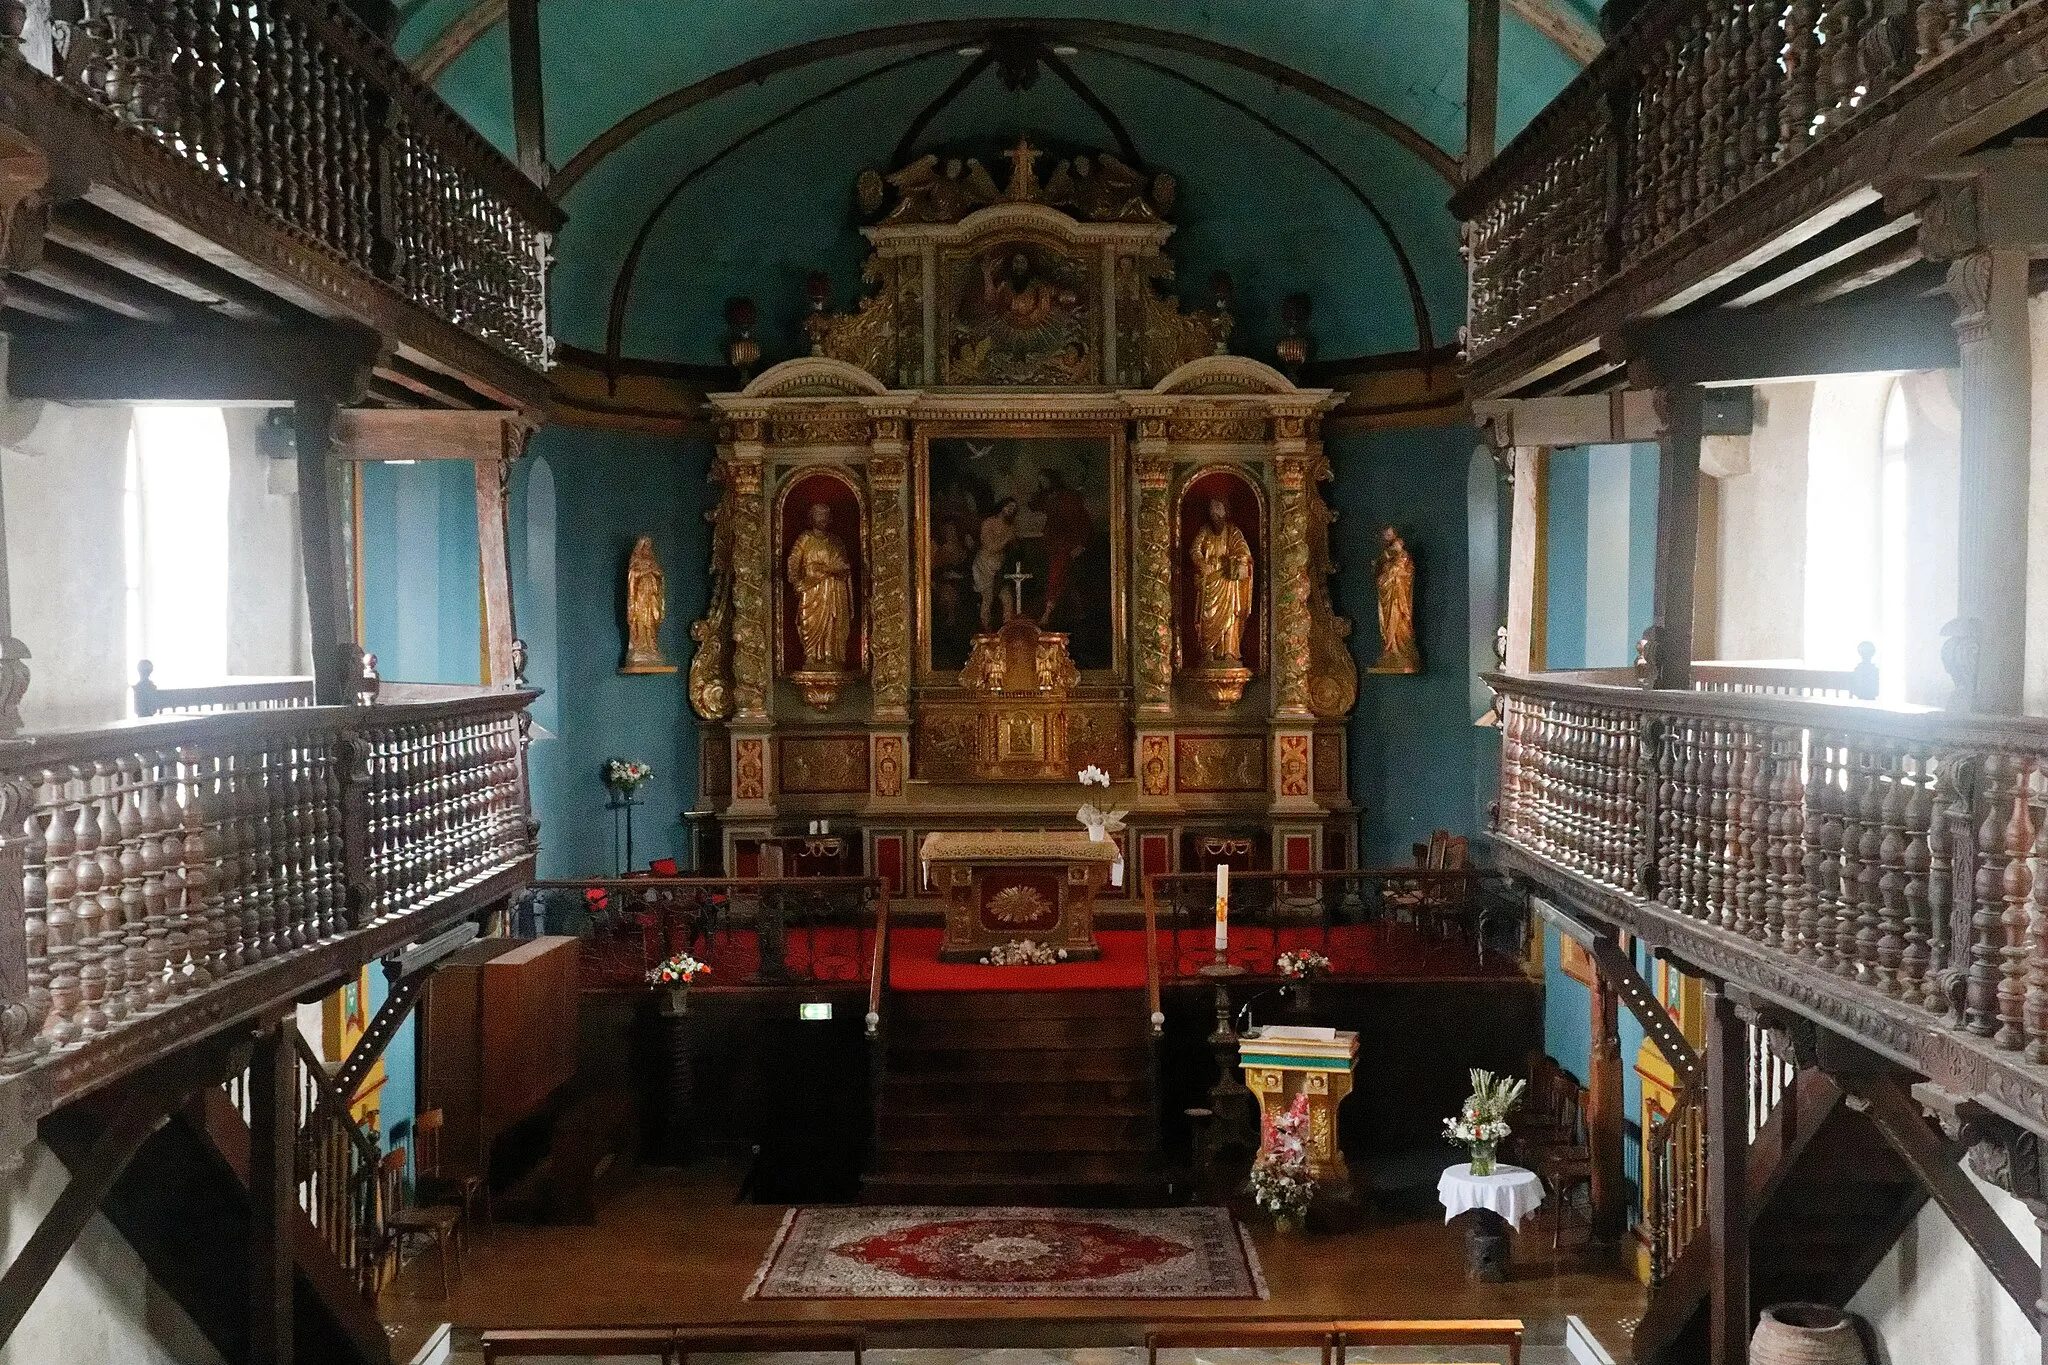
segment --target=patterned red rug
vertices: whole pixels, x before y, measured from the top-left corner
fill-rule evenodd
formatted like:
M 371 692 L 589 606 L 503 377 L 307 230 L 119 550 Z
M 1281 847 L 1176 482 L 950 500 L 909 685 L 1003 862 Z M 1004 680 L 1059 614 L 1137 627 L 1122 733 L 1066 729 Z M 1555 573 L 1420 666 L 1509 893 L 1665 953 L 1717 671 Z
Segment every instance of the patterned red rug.
M 1227 1210 L 1204 1207 L 1137 1210 L 1081 1210 L 1025 1208 L 903 1208 L 853 1206 L 791 1209 L 745 1296 L 750 1299 L 1265 1299 L 1268 1292 L 1249 1238 Z

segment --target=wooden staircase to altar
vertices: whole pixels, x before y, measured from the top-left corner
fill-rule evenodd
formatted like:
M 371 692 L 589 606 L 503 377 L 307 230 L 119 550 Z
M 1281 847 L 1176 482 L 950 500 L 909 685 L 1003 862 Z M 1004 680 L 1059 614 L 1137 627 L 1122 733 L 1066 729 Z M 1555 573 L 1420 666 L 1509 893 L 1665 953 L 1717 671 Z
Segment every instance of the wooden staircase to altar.
M 1142 990 L 896 992 L 891 994 L 889 1030 L 877 1103 L 875 1159 L 862 1191 L 868 1202 L 911 1205 L 1140 1206 L 1165 1203 L 1152 1042 Z

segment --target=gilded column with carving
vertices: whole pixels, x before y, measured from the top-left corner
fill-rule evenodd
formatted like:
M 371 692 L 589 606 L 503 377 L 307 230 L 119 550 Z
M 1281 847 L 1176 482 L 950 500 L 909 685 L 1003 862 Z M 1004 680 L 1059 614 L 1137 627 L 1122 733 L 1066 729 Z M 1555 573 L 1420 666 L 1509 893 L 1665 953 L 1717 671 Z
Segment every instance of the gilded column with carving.
M 1310 423 L 1310 481 L 1306 492 L 1309 516 L 1310 586 L 1309 590 L 1310 650 L 1308 698 L 1311 709 L 1323 720 L 1346 717 L 1355 705 L 1358 688 L 1358 667 L 1347 643 L 1352 623 L 1334 612 L 1328 582 L 1337 569 L 1330 551 L 1330 528 L 1338 516 L 1322 497 L 1318 485 L 1331 479 L 1332 469 L 1318 442 L 1313 441 L 1314 425 Z
M 772 674 L 767 522 L 764 506 L 764 448 L 761 442 L 762 424 L 758 419 L 741 419 L 732 424 L 735 441 L 727 463 L 731 473 L 733 566 L 732 575 L 733 698 L 737 719 L 765 719 Z
M 908 615 L 910 584 L 904 493 L 908 449 L 903 415 L 878 415 L 874 420 L 871 452 L 867 467 L 870 496 L 870 588 L 869 609 L 872 694 L 875 720 L 886 723 L 907 721 L 910 686 L 910 653 Z
M 1171 497 L 1172 462 L 1168 452 L 1166 418 L 1146 417 L 1139 420 L 1136 462 L 1138 488 L 1137 533 L 1134 561 L 1136 580 L 1136 619 L 1134 628 L 1136 701 L 1141 712 L 1170 713 L 1172 706 L 1174 617 L 1172 587 L 1173 535 Z
M 1307 718 L 1313 714 L 1310 701 L 1311 613 L 1311 502 L 1319 500 L 1314 488 L 1315 459 L 1299 449 L 1293 453 L 1282 453 L 1276 462 L 1280 490 L 1277 541 L 1273 556 L 1275 614 L 1274 667 L 1278 716 Z

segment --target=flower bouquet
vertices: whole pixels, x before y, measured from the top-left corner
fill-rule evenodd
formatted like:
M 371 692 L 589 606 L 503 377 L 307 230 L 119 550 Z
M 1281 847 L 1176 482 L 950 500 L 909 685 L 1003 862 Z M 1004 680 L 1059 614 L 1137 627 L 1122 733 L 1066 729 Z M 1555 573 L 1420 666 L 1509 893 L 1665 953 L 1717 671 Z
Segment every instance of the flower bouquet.
M 1494 1174 L 1496 1146 L 1512 1133 L 1505 1117 L 1519 1102 L 1526 1085 L 1524 1080 L 1495 1076 L 1487 1070 L 1473 1069 L 1469 1074 L 1472 1092 L 1458 1114 L 1445 1120 L 1445 1140 L 1468 1147 L 1471 1171 L 1474 1176 L 1488 1176 Z
M 1077 813 L 1077 820 L 1087 828 L 1092 842 L 1104 842 L 1109 834 L 1125 829 L 1126 810 L 1103 811 L 1091 802 L 1082 805 Z M 1109 787 L 1111 779 L 1105 770 L 1092 764 L 1077 773 L 1077 780 L 1084 786 Z
M 994 945 L 980 960 L 981 965 L 1002 966 L 1019 966 L 1024 965 L 1041 966 L 1054 965 L 1067 959 L 1067 950 L 1039 944 L 1030 939 Z
M 1301 1093 L 1284 1113 L 1263 1121 L 1264 1131 L 1260 1154 L 1251 1171 L 1250 1186 L 1255 1203 L 1274 1218 L 1276 1228 L 1282 1231 L 1299 1231 L 1314 1197 L 1317 1184 L 1309 1174 L 1306 1147 L 1309 1124 L 1308 1097 Z
M 708 975 L 712 969 L 683 950 L 666 959 L 647 972 L 647 980 L 650 986 L 667 989 L 670 1012 L 678 1014 L 686 1012 L 688 989 L 699 976 Z
M 641 787 L 651 780 L 655 774 L 649 765 L 636 761 L 613 758 L 607 760 L 602 769 L 602 779 L 605 786 L 624 800 L 631 801 Z
M 1281 953 L 1276 960 L 1276 968 L 1281 975 L 1295 981 L 1304 981 L 1314 975 L 1326 974 L 1330 969 L 1330 962 L 1327 957 L 1311 949 L 1304 948 Z

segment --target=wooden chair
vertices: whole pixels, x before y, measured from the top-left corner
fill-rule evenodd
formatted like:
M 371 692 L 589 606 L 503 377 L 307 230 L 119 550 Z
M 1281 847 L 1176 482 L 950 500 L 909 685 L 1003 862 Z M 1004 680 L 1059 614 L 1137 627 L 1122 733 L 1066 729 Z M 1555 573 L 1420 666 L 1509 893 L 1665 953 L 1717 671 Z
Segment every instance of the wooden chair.
M 1514 1157 L 1539 1175 L 1553 1207 L 1553 1251 L 1561 1245 L 1562 1228 L 1576 1189 L 1590 1189 L 1591 1167 L 1589 1139 L 1585 1129 L 1586 1090 L 1552 1058 L 1543 1056 L 1532 1059 L 1530 1084 L 1524 1098 L 1521 1117 L 1515 1124 Z
M 463 1217 L 463 1237 L 465 1245 L 475 1221 L 475 1205 L 481 1201 L 487 1221 L 495 1222 L 489 1186 L 485 1175 L 473 1173 L 451 1177 L 440 1174 L 445 1115 L 440 1107 L 418 1113 L 414 1125 L 415 1195 L 423 1205 L 459 1203 Z
M 381 1161 L 379 1171 L 380 1194 L 388 1253 L 395 1255 L 402 1265 L 406 1239 L 416 1237 L 431 1238 L 438 1252 L 441 1276 L 441 1298 L 448 1296 L 452 1278 L 450 1269 L 451 1247 L 459 1276 L 460 1248 L 458 1242 L 462 1211 L 451 1204 L 417 1207 L 410 1204 L 406 1195 L 405 1178 L 408 1154 L 404 1147 L 397 1147 Z

